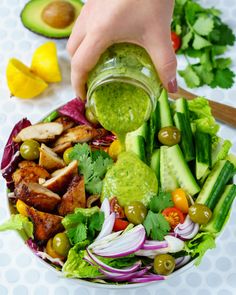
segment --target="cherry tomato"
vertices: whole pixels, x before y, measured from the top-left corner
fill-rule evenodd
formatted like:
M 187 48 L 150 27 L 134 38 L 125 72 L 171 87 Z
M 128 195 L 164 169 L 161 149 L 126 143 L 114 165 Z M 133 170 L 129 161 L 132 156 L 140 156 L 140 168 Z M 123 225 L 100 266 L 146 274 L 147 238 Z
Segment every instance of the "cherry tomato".
M 175 32 L 171 32 L 171 35 L 172 45 L 175 51 L 175 52 L 180 48 L 181 44 L 181 40 L 180 36 L 178 36 Z
M 118 201 L 116 197 L 113 197 L 110 201 L 111 212 L 115 212 L 116 214 L 116 218 L 124 218 L 125 216 L 124 210 L 118 203 Z
M 174 207 L 171 207 L 164 209 L 162 212 L 163 215 L 169 223 L 172 229 L 174 229 L 179 223 L 183 223 L 184 221 L 184 216 L 182 212 L 178 209 Z
M 129 224 L 129 222 L 128 221 L 117 218 L 116 217 L 115 222 L 113 227 L 113 231 L 118 232 L 116 231 L 124 230 Z
M 172 199 L 176 208 L 180 210 L 184 213 L 188 213 L 189 207 L 187 196 L 184 190 L 180 188 L 179 188 L 172 192 Z

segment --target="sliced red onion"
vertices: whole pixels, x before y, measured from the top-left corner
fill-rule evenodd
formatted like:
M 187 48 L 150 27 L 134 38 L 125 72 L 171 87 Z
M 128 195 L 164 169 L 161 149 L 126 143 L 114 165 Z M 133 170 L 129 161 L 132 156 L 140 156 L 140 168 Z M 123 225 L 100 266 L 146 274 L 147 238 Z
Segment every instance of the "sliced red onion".
M 178 228 L 178 224 L 174 230 L 174 232 L 180 236 L 186 235 L 190 234 L 193 230 L 194 226 L 194 223 L 191 224 L 183 229 L 182 230 L 179 226 Z
M 54 264 L 63 267 L 64 264 L 62 260 L 58 258 L 52 258 L 51 256 L 44 252 L 38 251 L 37 251 L 36 255 L 44 260 L 46 260 L 44 259 L 48 260 Z
M 100 209 L 100 211 L 104 212 L 104 217 L 105 219 L 109 217 L 110 213 L 110 203 L 108 199 L 109 198 L 105 198 L 102 203 Z
M 140 268 L 140 267 L 142 263 L 141 261 L 136 262 L 133 266 L 121 269 L 114 268 L 108 265 L 103 262 L 97 257 L 93 254 L 92 254 L 90 250 L 87 249 L 87 252 L 89 256 L 92 260 L 93 261 L 100 267 L 101 267 L 106 270 L 113 273 L 128 274 L 135 271 Z
M 188 214 L 183 224 L 179 224 L 175 227 L 174 232 L 181 238 L 186 239 L 190 239 L 192 238 L 198 233 L 199 229 L 199 225 L 195 223 L 190 219 L 189 215 Z
M 161 249 L 169 247 L 168 246 L 168 245 L 167 241 L 156 241 L 146 240 L 143 246 L 142 247 L 143 250 L 157 250 Z
M 122 233 L 122 231 L 118 231 L 118 232 L 111 233 L 111 234 L 105 237 L 100 240 L 95 241 L 87 247 L 89 248 L 87 249 L 91 249 L 95 247 L 102 248 L 106 246 L 107 244 L 108 243 L 117 237 Z
M 185 246 L 184 242 L 180 239 L 176 237 L 169 235 L 165 236 L 164 238 L 168 243 L 168 252 L 171 253 L 175 253 L 183 250 Z
M 108 235 L 111 234 L 113 227 L 114 227 L 115 219 L 116 216 L 114 212 L 112 213 L 111 213 L 109 217 L 105 219 L 101 230 L 99 234 L 95 240 L 95 241 L 99 240 Z
M 139 250 L 143 245 L 145 241 L 146 234 L 145 232 L 145 228 L 141 224 L 137 226 L 136 226 L 128 231 L 112 240 L 105 245 L 106 246 L 100 247 L 97 246 L 92 248 L 93 252 L 97 255 L 105 257 L 121 257 L 126 256 L 130 254 L 132 254 Z
M 166 278 L 165 276 L 159 275 L 149 274 L 147 274 L 142 277 L 133 278 L 129 280 L 129 282 L 136 283 L 143 283 L 155 281 L 165 280 Z
M 191 257 L 190 255 L 186 255 L 186 256 L 179 257 L 175 259 L 175 269 L 178 269 L 189 262 L 191 258 Z
M 140 256 L 148 257 L 152 259 L 154 259 L 156 255 L 163 254 L 169 253 L 168 252 L 168 248 L 169 247 L 157 250 L 145 250 L 141 249 L 135 252 L 135 255 Z
M 192 232 L 187 235 L 182 235 L 183 238 L 187 240 L 191 239 L 198 233 L 199 229 L 199 224 L 195 223 L 194 227 L 192 231 Z

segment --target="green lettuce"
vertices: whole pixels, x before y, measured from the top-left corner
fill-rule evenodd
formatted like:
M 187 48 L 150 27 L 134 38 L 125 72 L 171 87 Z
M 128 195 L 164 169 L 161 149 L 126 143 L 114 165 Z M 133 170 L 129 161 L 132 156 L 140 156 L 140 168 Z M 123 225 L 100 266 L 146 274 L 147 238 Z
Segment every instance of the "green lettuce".
M 33 240 L 33 223 L 26 217 L 20 214 L 12 214 L 10 218 L 2 224 L 0 226 L 0 231 L 12 230 L 16 230 L 20 232 L 20 233 L 24 239 L 25 240 L 29 239 L 27 238 L 32 238 Z
M 218 131 L 219 130 L 219 126 L 212 115 L 211 110 L 211 106 L 210 108 L 209 103 L 205 98 L 201 97 L 197 97 L 197 98 L 188 101 L 188 107 L 189 107 L 191 123 L 195 123 L 198 130 L 203 132 L 208 133 L 211 135 L 215 135 Z
M 200 233 L 199 233 L 191 240 L 185 243 L 185 251 L 189 253 L 192 257 L 196 257 L 195 265 L 198 266 L 201 262 L 201 261 L 207 250 L 216 248 L 215 237 L 213 234 L 206 232 L 202 232 Z

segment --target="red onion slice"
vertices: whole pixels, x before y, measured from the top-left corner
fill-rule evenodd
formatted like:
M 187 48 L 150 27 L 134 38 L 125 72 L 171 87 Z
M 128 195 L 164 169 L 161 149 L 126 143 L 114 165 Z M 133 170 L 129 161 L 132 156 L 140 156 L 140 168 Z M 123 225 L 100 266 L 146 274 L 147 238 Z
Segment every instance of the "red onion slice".
M 131 280 L 133 278 L 140 277 L 147 273 L 150 268 L 151 267 L 146 267 L 141 270 L 134 272 L 126 274 L 120 274 L 114 273 L 101 269 L 99 269 L 100 272 L 105 275 L 107 279 L 118 282 L 127 281 Z
M 194 227 L 192 231 L 191 233 L 190 231 L 190 233 L 186 235 L 182 235 L 183 238 L 187 240 L 190 239 L 191 239 L 198 233 L 199 229 L 199 224 L 195 223 Z
M 109 217 L 110 213 L 110 203 L 108 199 L 109 198 L 105 198 L 102 203 L 100 209 L 100 211 L 104 212 L 104 218 L 107 219 Z
M 87 247 L 90 249 L 94 248 L 95 247 L 99 249 L 101 248 L 102 250 L 106 245 L 107 247 L 107 244 L 117 237 L 123 232 L 121 231 L 117 231 L 119 232 L 115 232 L 108 235 L 100 240 L 95 241 Z
M 148 274 L 141 277 L 133 278 L 129 280 L 129 282 L 138 283 L 142 283 L 156 281 L 165 280 L 166 278 L 167 277 L 160 275 Z
M 180 239 L 176 237 L 169 235 L 165 236 L 164 238 L 168 243 L 168 252 L 171 253 L 175 253 L 179 252 L 183 250 L 185 246 L 184 242 Z
M 169 247 L 168 246 L 168 245 L 167 241 L 154 241 L 146 240 L 143 246 L 142 247 L 143 250 L 157 250 L 161 249 Z
M 189 262 L 191 258 L 191 257 L 190 255 L 186 255 L 186 256 L 179 257 L 175 259 L 175 269 L 178 269 Z
M 111 234 L 113 227 L 114 227 L 115 219 L 116 216 L 114 212 L 110 214 L 109 217 L 107 217 L 104 221 L 102 228 L 99 234 L 95 240 L 96 241 L 97 241 L 103 238 L 104 237 L 109 236 L 107 235 Z

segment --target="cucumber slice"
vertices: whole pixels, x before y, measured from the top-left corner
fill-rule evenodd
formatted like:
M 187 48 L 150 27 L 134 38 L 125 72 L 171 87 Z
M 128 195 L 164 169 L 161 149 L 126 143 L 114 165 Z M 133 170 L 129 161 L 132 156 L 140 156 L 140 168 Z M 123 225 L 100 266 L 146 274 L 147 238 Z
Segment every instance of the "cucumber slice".
M 184 158 L 183 154 L 178 144 L 173 146 L 168 148 L 167 151 L 167 158 L 168 162 L 171 167 L 173 173 L 176 177 L 178 182 L 179 182 L 180 187 L 184 189 L 186 192 L 192 196 L 196 194 L 200 191 L 200 188 L 193 175 L 187 163 Z
M 151 158 L 151 162 L 150 164 L 152 165 L 150 165 L 152 169 L 153 169 L 156 174 L 158 180 L 160 183 L 160 149 L 156 149 L 153 153 Z
M 169 162 L 167 157 L 167 153 L 168 147 L 166 146 L 161 146 L 160 149 L 160 182 L 162 191 L 170 192 L 178 188 L 179 186 L 179 185 L 174 173 L 172 171 L 169 165 Z
M 184 98 L 180 98 L 178 99 L 177 99 L 175 103 L 176 107 L 176 112 L 179 112 L 185 115 L 187 120 L 190 121 L 190 118 L 188 105 L 187 100 Z
M 229 213 L 231 208 L 231 206 L 236 196 L 236 187 L 235 183 L 230 185 L 226 185 L 225 189 L 213 212 L 213 213 L 212 217 L 210 221 L 207 225 L 203 227 L 203 230 L 215 233 L 219 233 L 222 229 L 229 217 Z
M 233 164 L 226 160 L 221 160 L 216 163 L 206 180 L 203 187 L 196 200 L 197 203 L 205 204 L 207 206 L 212 210 L 214 209 L 226 185 L 231 177 L 234 168 Z
M 161 128 L 169 126 L 173 126 L 173 121 L 172 119 L 170 107 L 168 99 L 167 91 L 164 89 L 163 89 L 161 94 L 159 98 L 160 112 L 160 116 Z
M 146 162 L 145 142 L 145 140 L 143 136 L 137 135 L 135 136 L 131 136 L 127 138 L 126 136 L 126 141 L 125 145 L 126 147 L 126 151 L 131 151 L 135 153 L 143 162 Z

